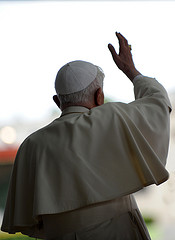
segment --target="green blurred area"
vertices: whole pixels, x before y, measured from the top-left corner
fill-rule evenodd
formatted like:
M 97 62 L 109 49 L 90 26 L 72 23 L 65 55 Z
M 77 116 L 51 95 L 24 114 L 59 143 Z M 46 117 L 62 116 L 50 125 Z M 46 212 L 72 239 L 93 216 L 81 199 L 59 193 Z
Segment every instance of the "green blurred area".
M 37 239 L 33 238 L 23 235 L 19 233 L 15 234 L 11 234 L 5 233 L 0 232 L 0 239 L 3 240 L 28 240 L 26 239 L 31 240 L 33 240 L 31 239 L 35 240 Z

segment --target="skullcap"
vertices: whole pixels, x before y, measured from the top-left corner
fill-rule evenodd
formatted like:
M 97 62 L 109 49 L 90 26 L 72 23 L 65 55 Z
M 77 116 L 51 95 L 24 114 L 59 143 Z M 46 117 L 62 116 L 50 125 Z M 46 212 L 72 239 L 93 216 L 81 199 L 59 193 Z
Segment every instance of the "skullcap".
M 78 60 L 80 61 L 76 61 L 70 62 L 65 65 L 58 71 L 55 82 L 55 87 L 57 94 L 65 94 L 63 95 L 74 93 L 82 90 L 89 86 L 95 79 L 97 75 L 97 71 L 98 67 L 88 62 L 82 61 Z

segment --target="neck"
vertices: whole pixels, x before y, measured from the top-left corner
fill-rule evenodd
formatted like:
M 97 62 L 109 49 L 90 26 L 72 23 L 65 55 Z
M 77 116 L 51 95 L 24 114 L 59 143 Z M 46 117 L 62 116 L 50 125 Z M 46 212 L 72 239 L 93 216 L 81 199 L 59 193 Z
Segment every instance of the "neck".
M 78 103 L 74 104 L 70 103 L 71 104 L 65 104 L 60 106 L 60 109 L 63 111 L 65 108 L 73 106 L 77 106 L 84 107 L 90 109 L 95 108 L 93 107 L 97 107 L 97 105 L 90 103 L 82 104 L 84 103 Z

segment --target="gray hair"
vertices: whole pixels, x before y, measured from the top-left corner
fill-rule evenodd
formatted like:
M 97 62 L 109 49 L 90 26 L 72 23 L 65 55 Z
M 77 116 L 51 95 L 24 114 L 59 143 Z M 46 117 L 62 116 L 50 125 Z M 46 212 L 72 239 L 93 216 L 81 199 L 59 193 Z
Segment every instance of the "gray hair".
M 69 94 L 59 94 L 58 97 L 62 105 L 77 104 L 88 103 L 93 101 L 95 92 L 98 88 L 102 88 L 103 90 L 103 81 L 105 76 L 102 69 L 100 67 L 96 66 L 97 68 L 97 75 L 95 79 L 89 86 L 82 90 L 81 91 Z

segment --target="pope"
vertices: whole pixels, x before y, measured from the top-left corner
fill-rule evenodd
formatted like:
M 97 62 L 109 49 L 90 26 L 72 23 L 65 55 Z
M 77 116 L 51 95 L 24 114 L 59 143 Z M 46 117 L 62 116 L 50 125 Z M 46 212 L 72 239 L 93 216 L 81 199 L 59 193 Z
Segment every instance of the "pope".
M 26 138 L 18 150 L 13 169 L 3 221 L 1 230 L 10 233 L 20 232 L 31 237 L 50 240 L 133 240 L 149 240 L 150 236 L 132 193 L 153 184 L 159 185 L 168 179 L 168 173 L 165 168 L 169 143 L 169 122 L 171 106 L 166 90 L 156 79 L 144 76 L 137 70 L 134 64 L 131 52 L 131 48 L 126 38 L 119 33 L 115 33 L 119 42 L 119 54 L 111 44 L 107 45 L 116 65 L 130 80 L 134 87 L 135 100 L 129 103 L 115 102 L 104 103 L 103 83 L 104 73 L 101 68 L 87 61 L 78 60 L 70 62 L 61 67 L 56 76 L 55 85 L 56 95 L 52 98 L 62 112 L 61 116 L 43 128 L 38 130 Z

